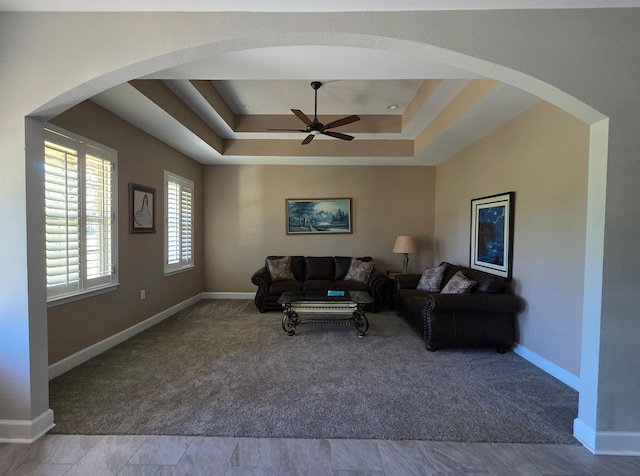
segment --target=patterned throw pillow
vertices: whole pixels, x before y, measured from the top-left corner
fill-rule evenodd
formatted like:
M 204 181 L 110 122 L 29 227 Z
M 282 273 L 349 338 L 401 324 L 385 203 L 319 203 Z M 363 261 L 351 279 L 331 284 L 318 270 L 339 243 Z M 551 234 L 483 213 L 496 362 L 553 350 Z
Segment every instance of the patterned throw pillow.
M 441 292 L 443 294 L 459 294 L 468 293 L 477 283 L 477 282 L 468 278 L 459 270 L 447 283 L 444 287 Z
M 426 269 L 423 273 L 419 282 L 416 289 L 429 292 L 435 293 L 439 293 L 441 289 L 442 281 L 447 266 L 443 264 L 435 268 Z
M 363 261 L 352 257 L 350 266 L 344 278 L 345 281 L 352 281 L 367 282 L 372 271 L 374 266 L 374 261 Z
M 285 280 L 294 280 L 295 278 L 292 271 L 291 264 L 291 257 L 286 257 L 280 258 L 271 258 L 267 259 L 267 267 L 270 275 L 273 282 Z

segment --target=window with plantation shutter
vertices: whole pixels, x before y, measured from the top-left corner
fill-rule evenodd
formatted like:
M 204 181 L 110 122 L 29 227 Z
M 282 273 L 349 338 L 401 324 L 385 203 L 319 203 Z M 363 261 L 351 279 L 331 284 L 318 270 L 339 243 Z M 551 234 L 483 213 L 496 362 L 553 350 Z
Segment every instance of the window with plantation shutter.
M 115 171 L 116 151 L 61 129 L 46 125 L 44 149 L 45 229 L 46 278 L 48 302 L 52 302 L 107 289 L 117 285 L 116 262 L 117 242 L 116 198 L 117 184 Z
M 165 171 L 166 220 L 165 262 L 164 267 L 165 275 L 194 267 L 193 250 L 193 204 L 194 182 L 169 172 Z

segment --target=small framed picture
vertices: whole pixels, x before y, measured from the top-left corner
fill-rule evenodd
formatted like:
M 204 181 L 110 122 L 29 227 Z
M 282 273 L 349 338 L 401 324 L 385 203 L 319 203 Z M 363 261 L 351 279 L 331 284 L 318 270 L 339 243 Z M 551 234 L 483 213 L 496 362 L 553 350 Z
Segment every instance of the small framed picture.
M 471 200 L 471 218 L 470 267 L 506 278 L 511 280 L 512 272 L 514 213 L 514 207 L 515 191 L 501 194 L 484 197 Z
M 155 233 L 155 189 L 132 183 L 129 183 L 129 190 L 130 214 L 129 229 L 130 233 Z
M 286 234 L 290 235 L 299 234 L 323 234 L 352 233 L 352 223 L 351 198 L 331 198 L 329 199 L 286 199 Z

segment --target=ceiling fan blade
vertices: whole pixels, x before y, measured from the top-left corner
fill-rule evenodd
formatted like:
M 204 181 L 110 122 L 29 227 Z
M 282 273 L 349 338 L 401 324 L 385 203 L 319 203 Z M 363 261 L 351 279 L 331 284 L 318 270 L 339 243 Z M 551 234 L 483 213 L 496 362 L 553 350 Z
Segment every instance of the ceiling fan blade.
M 360 120 L 359 116 L 355 115 L 351 115 L 337 120 L 325 125 L 324 130 L 352 123 L 357 121 Z
M 295 109 L 291 109 L 292 112 L 301 120 L 306 124 L 312 127 L 313 123 L 301 110 L 299 110 Z
M 354 139 L 354 137 L 352 136 L 337 132 L 329 131 L 325 131 L 321 133 L 323 134 L 332 137 L 344 140 L 350 141 Z
M 299 109 L 291 109 L 294 115 L 300 119 L 307 126 L 305 130 L 289 129 L 266 129 L 269 131 L 292 132 L 304 132 L 309 133 L 300 145 L 307 145 L 313 140 L 314 136 L 320 133 L 338 139 L 350 141 L 354 139 L 354 137 L 343 133 L 328 131 L 328 129 L 341 126 L 355 122 L 360 120 L 360 117 L 356 115 L 346 116 L 342 118 L 325 125 L 318 121 L 317 114 L 317 95 L 318 89 L 322 86 L 321 82 L 315 81 L 310 84 L 314 90 L 314 119 L 312 120 L 308 117 Z

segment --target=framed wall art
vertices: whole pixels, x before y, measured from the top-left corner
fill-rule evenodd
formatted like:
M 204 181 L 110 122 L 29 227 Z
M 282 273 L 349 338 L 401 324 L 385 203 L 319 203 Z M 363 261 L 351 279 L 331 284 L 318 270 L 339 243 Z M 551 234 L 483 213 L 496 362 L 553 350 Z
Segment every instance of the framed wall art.
M 352 198 L 330 198 L 328 199 L 286 199 L 286 233 L 291 235 L 300 234 L 323 234 L 352 233 Z
M 471 218 L 470 263 L 471 268 L 483 271 L 510 279 L 512 274 L 514 214 L 514 207 L 515 191 L 501 194 L 484 197 L 471 200 Z
M 130 213 L 129 228 L 130 233 L 155 233 L 155 189 L 132 183 L 129 183 L 129 190 Z

